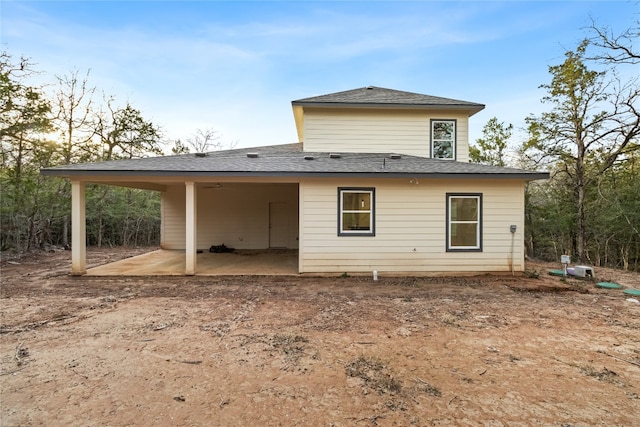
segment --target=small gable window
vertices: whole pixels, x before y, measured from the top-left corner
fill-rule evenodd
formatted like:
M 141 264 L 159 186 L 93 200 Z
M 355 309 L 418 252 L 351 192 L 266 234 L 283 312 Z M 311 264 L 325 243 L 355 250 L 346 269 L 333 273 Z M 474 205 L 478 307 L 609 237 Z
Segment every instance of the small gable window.
M 339 201 L 338 236 L 375 236 L 375 231 L 374 226 L 375 188 L 339 188 L 338 193 Z
M 447 193 L 447 251 L 482 251 L 482 194 L 463 194 Z
M 456 156 L 456 120 L 431 120 L 431 158 L 455 160 Z

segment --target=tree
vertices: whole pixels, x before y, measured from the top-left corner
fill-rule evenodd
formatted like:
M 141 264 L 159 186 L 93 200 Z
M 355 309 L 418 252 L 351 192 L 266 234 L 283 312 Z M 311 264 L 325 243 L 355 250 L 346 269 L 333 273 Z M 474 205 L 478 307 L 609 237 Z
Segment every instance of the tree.
M 588 230 L 591 242 L 590 249 L 595 255 L 597 264 L 603 263 L 629 269 L 632 263 L 637 270 L 640 259 L 640 195 L 638 189 L 640 189 L 640 150 L 635 150 L 622 161 L 616 163 L 599 177 L 587 196 L 587 209 L 590 214 L 591 219 Z M 598 163 L 600 154 L 596 154 L 593 162 Z
M 171 146 L 171 154 L 175 155 L 184 154 L 188 154 L 190 151 L 188 146 L 184 145 L 180 139 L 174 140 L 174 144 L 172 148 Z
M 31 62 L 23 58 L 15 62 L 8 53 L 3 52 L 0 57 L 0 184 L 2 189 L 0 201 L 0 250 L 12 249 L 20 252 L 48 244 L 65 245 L 67 242 L 70 200 L 69 182 L 61 179 L 40 176 L 40 168 L 77 162 L 139 157 L 160 153 L 160 129 L 142 116 L 141 112 L 129 104 L 122 108 L 116 108 L 113 99 L 109 99 L 101 110 L 94 101 L 95 88 L 88 86 L 88 74 L 82 77 L 77 71 L 57 78 L 58 84 L 50 94 L 44 88 L 27 84 L 34 73 Z M 87 216 L 89 237 L 95 236 L 93 243 L 106 242 L 120 244 L 159 243 L 159 193 L 115 187 L 89 185 L 87 189 Z
M 93 101 L 93 96 L 96 89 L 88 85 L 89 70 L 82 79 L 77 70 L 63 76 L 56 76 L 57 86 L 54 96 L 54 108 L 55 116 L 53 120 L 60 136 L 59 141 L 63 164 L 94 160 L 97 149 L 93 139 L 96 133 L 96 125 Z M 69 234 L 70 220 L 67 208 L 62 218 L 61 244 L 66 248 L 69 243 Z M 61 187 L 57 192 L 69 199 L 70 196 L 70 183 L 65 180 L 60 183 Z
M 151 154 L 163 155 L 160 145 L 160 130 L 151 122 L 144 119 L 140 111 L 132 107 L 128 102 L 124 108 L 114 108 L 114 99 L 108 99 L 107 104 L 107 111 L 99 114 L 97 130 L 102 146 L 102 160 L 127 159 L 142 157 Z
M 81 79 L 77 70 L 63 76 L 56 76 L 58 87 L 56 91 L 54 105 L 56 126 L 59 130 L 61 137 L 63 164 L 70 164 L 77 161 L 88 161 L 95 155 L 95 148 L 92 140 L 96 133 L 96 122 L 94 116 L 93 96 L 96 88 L 88 86 L 89 71 Z
M 2 164 L 0 172 L 0 184 L 2 188 L 2 197 L 0 203 L 0 250 L 12 247 L 18 250 L 24 250 L 42 244 L 44 231 L 48 226 L 45 212 L 48 207 L 43 201 L 48 199 L 51 190 L 47 184 L 42 182 L 38 168 L 48 166 L 58 160 L 55 144 L 47 138 L 52 129 L 50 113 L 50 105 L 41 88 L 28 85 L 27 78 L 34 73 L 31 63 L 23 57 L 15 64 L 8 53 L 4 52 L 0 56 L 0 141 Z
M 512 136 L 513 126 L 512 124 L 505 125 L 504 121 L 499 123 L 497 117 L 492 117 L 483 128 L 483 137 L 476 140 L 478 147 L 470 146 L 469 151 L 471 162 L 480 163 L 498 166 L 506 166 L 505 155 L 505 151 L 507 148 L 509 140 Z
M 188 145 L 195 150 L 196 153 L 204 153 L 215 150 L 220 150 L 222 147 L 221 137 L 217 131 L 210 129 L 197 129 L 195 133 L 189 138 L 187 140 Z
M 540 87 L 547 89 L 548 94 L 543 98 L 543 102 L 551 105 L 551 111 L 526 118 L 530 135 L 526 148 L 534 151 L 537 156 L 555 161 L 560 168 L 559 173 L 566 175 L 573 192 L 573 203 L 576 218 L 575 239 L 575 252 L 580 260 L 586 260 L 586 213 L 585 206 L 587 189 L 596 182 L 598 177 L 639 147 L 633 143 L 640 133 L 640 90 L 634 80 L 622 83 L 609 73 L 590 70 L 585 63 L 585 53 L 589 42 L 584 40 L 575 51 L 568 51 L 562 64 L 549 67 L 549 71 L 552 76 L 551 83 Z M 598 162 L 592 162 L 597 154 Z
M 640 63 L 640 52 L 634 50 L 633 44 L 640 39 L 640 20 L 635 22 L 635 28 L 630 28 L 619 35 L 614 34 L 608 27 L 599 27 L 593 20 L 589 29 L 593 34 L 588 40 L 591 45 L 598 49 L 594 55 L 588 59 L 607 64 L 636 64 Z
M 14 179 L 19 180 L 24 166 L 29 160 L 30 155 L 38 148 L 36 141 L 52 129 L 49 115 L 51 110 L 50 104 L 43 94 L 40 88 L 27 85 L 23 82 L 32 72 L 30 63 L 25 58 L 21 58 L 18 64 L 12 64 L 12 57 L 4 51 L 0 56 L 0 141 L 2 152 L 2 165 L 9 168 Z
M 99 185 L 88 185 L 87 190 L 87 243 L 101 247 L 105 245 L 120 245 L 127 246 L 159 244 L 160 214 L 160 194 L 154 191 Z

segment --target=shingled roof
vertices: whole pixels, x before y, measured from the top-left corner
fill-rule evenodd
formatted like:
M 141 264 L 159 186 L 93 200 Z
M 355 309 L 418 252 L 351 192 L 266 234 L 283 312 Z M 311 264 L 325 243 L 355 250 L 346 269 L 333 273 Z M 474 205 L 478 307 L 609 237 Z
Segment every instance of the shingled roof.
M 335 107 L 338 106 L 343 107 L 347 106 L 358 107 L 400 107 L 423 108 L 439 108 L 443 107 L 464 109 L 472 111 L 474 113 L 482 110 L 485 106 L 482 104 L 459 100 L 396 90 L 372 86 L 368 86 L 361 88 L 324 95 L 306 98 L 292 101 L 293 106 Z
M 292 144 L 256 147 L 211 152 L 204 154 L 189 154 L 59 166 L 41 170 L 44 175 L 64 177 L 101 176 L 135 177 L 156 176 L 213 177 L 225 176 L 234 177 L 358 177 L 381 178 L 404 177 L 459 178 L 514 178 L 531 180 L 548 178 L 549 174 L 545 172 L 535 172 L 512 168 L 508 168 L 388 153 L 316 153 L 304 152 L 300 143 Z

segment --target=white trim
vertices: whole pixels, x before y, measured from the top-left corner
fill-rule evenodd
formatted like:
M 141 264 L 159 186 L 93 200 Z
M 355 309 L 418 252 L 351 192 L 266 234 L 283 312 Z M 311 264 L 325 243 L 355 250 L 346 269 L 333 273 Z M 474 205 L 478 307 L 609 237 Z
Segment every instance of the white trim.
M 352 188 L 339 188 L 339 235 L 370 235 L 374 234 L 374 190 L 368 188 L 364 189 Z M 345 210 L 343 204 L 344 200 L 343 195 L 346 193 L 365 193 L 369 194 L 369 209 L 365 210 Z M 350 214 L 348 213 L 359 214 L 369 214 L 369 228 L 366 230 L 345 230 L 343 222 L 344 214 Z
M 431 142 L 431 157 L 433 158 L 445 160 L 456 160 L 457 150 L 457 121 L 453 119 L 432 119 L 430 124 Z M 434 125 L 438 123 L 450 123 L 453 127 L 452 136 L 452 140 L 446 139 L 435 139 Z M 450 142 L 452 149 L 452 157 L 437 157 L 434 155 L 436 142 Z
M 480 233 L 481 225 L 481 195 L 452 194 L 447 195 L 448 212 L 447 225 L 448 229 L 447 238 L 447 250 L 481 250 L 481 237 Z M 477 204 L 476 221 L 452 220 L 452 205 L 451 203 L 452 199 L 475 199 Z M 456 246 L 452 245 L 452 226 L 455 224 L 476 224 L 476 245 L 470 246 Z
M 186 206 L 185 217 L 185 257 L 185 275 L 195 275 L 197 264 L 197 200 L 196 187 L 194 181 L 186 181 L 185 208 Z

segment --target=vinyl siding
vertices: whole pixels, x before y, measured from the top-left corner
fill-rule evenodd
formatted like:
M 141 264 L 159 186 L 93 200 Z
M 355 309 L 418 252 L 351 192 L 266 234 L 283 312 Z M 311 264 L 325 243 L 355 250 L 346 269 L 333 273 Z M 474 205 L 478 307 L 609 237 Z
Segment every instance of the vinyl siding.
M 207 250 L 210 246 L 224 244 L 239 249 L 264 249 L 269 247 L 269 203 L 285 203 L 287 207 L 288 225 L 285 231 L 289 248 L 298 248 L 298 193 L 297 184 L 254 184 L 224 183 L 221 189 L 211 188 L 215 185 L 201 186 L 197 189 L 197 231 L 198 235 L 197 248 Z M 185 249 L 185 188 L 181 185 L 170 187 L 162 196 L 162 209 L 161 246 L 166 249 Z
M 430 157 L 430 119 L 455 119 L 457 123 L 457 161 L 468 162 L 468 118 L 465 114 L 442 111 L 390 110 L 358 110 L 322 109 L 304 108 L 304 150 L 310 152 L 342 152 L 395 153 L 426 157 Z
M 186 243 L 185 235 L 186 227 L 185 185 L 170 186 L 167 191 L 162 193 L 161 204 L 161 248 L 166 249 L 185 249 Z
M 345 181 L 341 180 L 322 181 L 309 179 L 300 183 L 301 216 L 300 223 L 300 272 L 332 273 L 347 272 L 444 272 L 511 271 L 511 248 L 512 236 L 509 230 L 511 224 L 517 225 L 517 231 L 513 237 L 514 271 L 524 271 L 524 203 L 523 182 L 518 180 L 420 180 L 417 185 L 401 179 L 380 181 L 364 180 Z M 483 231 L 482 252 L 446 252 L 446 193 L 481 193 L 483 197 Z M 376 187 L 376 235 L 372 237 L 358 236 L 337 236 L 337 188 L 342 186 L 357 187 Z

